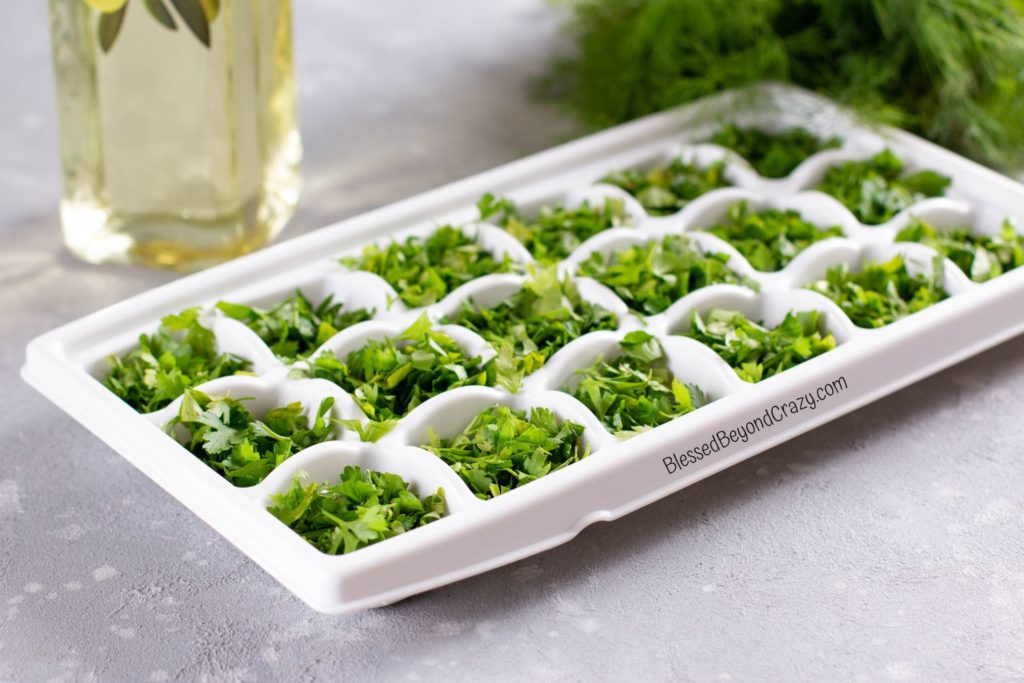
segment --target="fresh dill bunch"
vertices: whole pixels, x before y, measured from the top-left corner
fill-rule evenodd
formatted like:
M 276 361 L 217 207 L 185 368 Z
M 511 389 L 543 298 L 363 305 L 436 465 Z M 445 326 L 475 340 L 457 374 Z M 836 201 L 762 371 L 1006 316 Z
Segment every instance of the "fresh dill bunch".
M 575 0 L 570 30 L 576 42 L 573 53 L 557 58 L 543 85 L 546 93 L 563 101 L 587 125 L 601 128 L 728 89 L 764 80 L 789 82 L 819 92 L 856 109 L 867 119 L 900 126 L 991 166 L 1014 169 L 1024 163 L 1024 78 L 1024 3 L 1014 0 L 752 0 Z

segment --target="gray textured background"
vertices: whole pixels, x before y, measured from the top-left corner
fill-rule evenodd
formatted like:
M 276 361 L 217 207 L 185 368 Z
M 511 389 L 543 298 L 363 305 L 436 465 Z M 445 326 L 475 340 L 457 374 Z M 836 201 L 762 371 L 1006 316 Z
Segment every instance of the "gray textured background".
M 4 2 L 0 41 L 0 241 L 0 681 L 333 680 L 359 681 L 500 680 L 516 674 L 536 680 L 1019 680 L 1024 678 L 1024 464 L 1024 340 L 1020 338 L 614 523 L 591 526 L 572 543 L 528 560 L 382 609 L 347 617 L 324 617 L 307 609 L 180 505 L 16 378 L 26 341 L 40 332 L 168 280 L 168 274 L 81 265 L 61 251 L 57 223 L 58 172 L 44 2 Z M 302 0 L 297 5 L 298 71 L 307 159 L 304 204 L 285 237 L 549 146 L 572 131 L 564 117 L 527 99 L 524 88 L 558 42 L 556 13 L 533 0 L 360 3 Z

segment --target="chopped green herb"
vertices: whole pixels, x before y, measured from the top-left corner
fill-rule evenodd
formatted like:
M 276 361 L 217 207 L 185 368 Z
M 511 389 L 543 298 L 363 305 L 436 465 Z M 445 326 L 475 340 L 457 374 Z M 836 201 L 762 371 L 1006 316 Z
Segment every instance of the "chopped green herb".
M 613 171 L 599 181 L 617 186 L 634 196 L 649 214 L 659 216 L 674 214 L 682 209 L 692 200 L 710 191 L 730 184 L 725 177 L 725 165 L 723 161 L 718 161 L 702 168 L 676 157 L 666 166 L 658 166 L 648 170 L 632 168 Z
M 726 264 L 730 256 L 723 253 L 702 253 L 692 240 L 684 235 L 668 235 L 660 240 L 655 240 L 606 255 L 595 251 L 578 266 L 577 274 L 593 278 L 611 288 L 631 309 L 640 314 L 658 314 L 690 292 L 709 285 L 726 283 L 739 284 L 757 289 L 756 283 L 735 273 Z
M 294 295 L 265 310 L 225 301 L 219 302 L 216 307 L 226 315 L 244 323 L 258 335 L 283 362 L 290 362 L 304 358 L 338 332 L 354 324 L 370 319 L 374 311 L 363 309 L 345 310 L 342 302 L 334 303 L 331 294 L 314 307 L 300 289 Z
M 627 227 L 631 225 L 630 217 L 625 213 L 623 201 L 619 199 L 608 198 L 599 206 L 592 206 L 587 200 L 572 210 L 559 205 L 541 207 L 537 215 L 531 219 L 521 215 L 512 201 L 506 198 L 498 199 L 491 194 L 486 194 L 477 203 L 481 220 L 492 219 L 527 248 L 540 264 L 549 264 L 565 258 L 583 242 L 598 233 L 616 227 Z
M 826 149 L 839 147 L 842 143 L 841 137 L 832 137 L 826 140 L 819 139 L 804 128 L 799 127 L 778 133 L 769 133 L 756 128 L 742 128 L 732 124 L 728 124 L 711 138 L 711 142 L 733 150 L 745 159 L 760 176 L 771 178 L 781 178 L 789 175 L 798 165 L 811 156 Z
M 344 266 L 377 274 L 394 287 L 402 301 L 409 306 L 418 307 L 433 304 L 460 285 L 487 274 L 512 271 L 513 263 L 507 254 L 498 261 L 474 239 L 454 226 L 443 226 L 426 238 L 413 236 L 402 242 L 393 241 L 385 246 L 367 245 L 360 256 L 340 259 Z
M 217 353 L 214 333 L 199 323 L 199 308 L 189 308 L 177 314 L 164 317 L 154 335 L 140 335 L 138 346 L 121 357 L 110 356 L 111 369 L 104 381 L 105 386 L 137 411 L 145 413 L 157 410 L 167 405 L 191 387 L 213 379 L 246 371 L 251 367 L 250 361 L 234 354 Z
M 499 405 L 495 405 L 478 414 L 464 431 L 451 439 L 442 439 L 431 430 L 430 443 L 423 446 L 437 455 L 462 478 L 479 499 L 488 499 L 524 485 L 580 460 L 588 455 L 589 449 L 582 437 L 584 426 L 568 420 L 561 421 L 551 410 L 534 406 L 527 417 L 526 412 Z
M 729 207 L 725 220 L 721 223 L 702 229 L 730 243 L 759 271 L 775 271 L 784 267 L 799 253 L 815 242 L 832 237 L 841 237 L 844 233 L 839 225 L 822 228 L 803 219 L 798 211 L 770 209 L 750 213 L 746 202 L 739 202 Z
M 741 379 L 748 382 L 760 382 L 763 378 L 775 375 L 835 348 L 836 341 L 830 332 L 823 336 L 819 328 L 819 315 L 818 311 L 789 312 L 778 326 L 769 329 L 750 320 L 740 312 L 712 308 L 704 320 L 695 310 L 691 322 L 691 330 L 687 335 L 708 346 L 727 362 Z
M 288 492 L 271 495 L 273 503 L 267 510 L 322 552 L 333 555 L 348 553 L 438 520 L 446 514 L 447 507 L 442 489 L 421 499 L 411 491 L 408 483 L 397 474 L 362 469 L 357 466 L 346 466 L 340 476 L 340 484 L 314 483 L 304 486 L 298 477 L 294 479 Z
M 398 337 L 369 341 L 362 347 L 350 353 L 343 360 L 328 351 L 313 359 L 308 369 L 299 372 L 307 376 L 330 380 L 347 391 L 371 421 L 371 434 L 380 437 L 398 420 L 425 400 L 454 388 L 473 385 L 494 386 L 499 380 L 497 364 L 493 362 L 482 363 L 479 357 L 469 358 L 453 339 L 433 327 L 427 316 L 423 315 Z
M 589 408 L 607 428 L 620 438 L 626 438 L 679 417 L 707 404 L 708 400 L 698 387 L 684 384 L 669 371 L 661 344 L 651 335 L 643 331 L 632 331 L 619 343 L 623 354 L 609 361 L 600 359 L 590 367 L 579 371 L 579 382 L 571 394 Z
M 335 426 L 329 416 L 334 400 L 330 396 L 322 400 L 311 427 L 303 406 L 297 402 L 269 410 L 261 421 L 256 419 L 239 400 L 227 396 L 215 398 L 196 390 L 187 390 L 177 415 L 164 426 L 165 430 L 173 436 L 180 425 L 189 432 L 188 449 L 197 457 L 237 486 L 245 487 L 257 484 L 284 461 L 302 449 L 334 438 Z
M 592 331 L 616 329 L 618 322 L 617 317 L 606 309 L 583 300 L 572 280 L 567 277 L 560 281 L 556 270 L 552 267 L 535 273 L 518 292 L 492 308 L 481 308 L 469 300 L 465 301 L 454 317 L 444 321 L 460 325 L 476 332 L 489 342 L 510 345 L 525 374 L 529 374 L 543 366 L 553 353 L 574 339 Z
M 927 245 L 952 261 L 975 282 L 983 282 L 1024 265 L 1024 237 L 1016 232 L 1010 222 L 1006 221 L 997 235 L 979 235 L 966 227 L 939 229 L 915 216 L 896 236 L 897 242 L 917 242 Z
M 926 170 L 903 176 L 903 162 L 888 148 L 868 160 L 847 162 L 830 167 L 818 189 L 833 196 L 850 209 L 862 223 L 872 225 L 884 223 L 904 209 L 925 198 L 944 195 L 946 188 L 951 184 L 951 179 L 934 171 Z
M 851 272 L 845 263 L 829 269 L 824 279 L 808 284 L 807 288 L 817 291 L 836 302 L 857 326 L 869 328 L 882 327 L 945 299 L 949 296 L 939 284 L 942 271 L 942 257 L 937 257 L 933 265 L 933 275 L 929 278 L 922 275 L 911 275 L 907 269 L 903 257 L 897 256 L 886 262 L 879 264 L 865 264 L 860 272 Z

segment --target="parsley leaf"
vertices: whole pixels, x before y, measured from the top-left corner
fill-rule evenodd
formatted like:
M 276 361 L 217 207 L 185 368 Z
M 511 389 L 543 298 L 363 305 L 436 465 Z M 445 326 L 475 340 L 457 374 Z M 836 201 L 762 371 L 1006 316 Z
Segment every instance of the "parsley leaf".
M 189 388 L 213 379 L 246 371 L 251 367 L 250 361 L 233 354 L 217 353 L 214 333 L 199 323 L 199 308 L 189 308 L 177 314 L 164 317 L 155 333 L 140 336 L 138 346 L 121 357 L 111 356 L 109 360 L 111 368 L 103 384 L 138 412 L 152 412 L 166 406 Z
M 626 335 L 620 343 L 623 354 L 609 361 L 599 360 L 592 366 L 579 371 L 580 379 L 574 391 L 563 388 L 589 408 L 607 428 L 619 438 L 626 438 L 669 421 L 705 405 L 709 402 L 697 386 L 684 384 L 672 375 L 667 366 L 662 347 L 656 338 L 646 332 L 637 330 Z
M 441 439 L 432 430 L 429 444 L 422 446 L 445 461 L 466 483 L 480 499 L 488 499 L 524 485 L 580 460 L 588 455 L 589 449 L 582 439 L 584 426 L 568 420 L 561 421 L 551 410 L 534 406 L 529 413 L 496 404 L 478 414 L 464 431 L 451 439 Z
M 769 133 L 756 128 L 742 128 L 732 124 L 728 124 L 711 138 L 713 143 L 733 150 L 745 159 L 760 176 L 770 178 L 781 178 L 789 175 L 798 165 L 811 156 L 826 149 L 839 147 L 842 143 L 841 137 L 832 137 L 826 140 L 819 139 L 804 128 L 799 127 L 778 133 Z
M 701 229 L 717 236 L 731 244 L 759 271 L 776 271 L 784 267 L 799 253 L 814 243 L 832 237 L 841 237 L 844 233 L 838 224 L 824 229 L 802 219 L 799 211 L 771 209 L 754 212 L 749 211 L 747 202 L 739 202 L 729 207 L 724 222 Z
M 499 379 L 496 364 L 492 362 L 482 363 L 479 357 L 469 358 L 453 339 L 433 327 L 425 314 L 398 337 L 381 340 L 370 340 L 362 347 L 350 353 L 343 360 L 328 351 L 313 359 L 307 370 L 300 370 L 298 374 L 330 380 L 350 393 L 363 412 L 375 423 L 365 434 L 379 436 L 392 426 L 394 421 L 405 415 L 425 400 L 456 387 L 475 385 L 494 386 Z
M 168 421 L 163 429 L 173 436 L 179 424 L 188 431 L 187 448 L 197 457 L 237 486 L 248 487 L 259 483 L 280 464 L 302 449 L 334 438 L 334 425 L 329 415 L 335 399 L 328 397 L 323 399 L 310 427 L 302 404 L 297 402 L 269 410 L 261 421 L 256 419 L 239 400 L 228 397 L 212 397 L 202 392 L 190 389 L 186 391 L 177 416 Z
M 789 312 L 778 326 L 769 329 L 750 320 L 740 312 L 713 308 L 708 312 L 706 321 L 695 310 L 691 322 L 691 330 L 687 335 L 708 346 L 727 362 L 741 379 L 748 382 L 759 382 L 763 378 L 775 375 L 835 348 L 836 342 L 831 332 L 823 336 L 819 328 L 819 315 L 818 311 Z
M 443 226 L 427 237 L 410 236 L 403 242 L 393 241 L 385 246 L 367 245 L 360 256 L 343 258 L 339 261 L 347 267 L 377 274 L 394 287 L 403 302 L 413 308 L 434 304 L 455 288 L 478 277 L 492 273 L 510 272 L 514 264 L 506 253 L 499 262 L 473 238 L 454 226 Z
M 216 307 L 226 315 L 244 323 L 258 335 L 283 362 L 292 362 L 306 357 L 336 333 L 354 324 L 370 319 L 374 311 L 365 309 L 345 310 L 342 302 L 334 303 L 330 294 L 315 307 L 299 289 L 294 295 L 265 310 L 225 301 L 219 302 Z
M 983 282 L 1024 265 L 1024 236 L 1015 232 L 1011 223 L 1005 221 L 998 235 L 985 235 L 977 234 L 967 227 L 959 227 L 939 229 L 915 216 L 896 236 L 896 242 L 917 242 L 927 245 L 952 261 L 975 282 Z
M 872 225 L 885 223 L 902 210 L 925 198 L 943 195 L 951 182 L 950 178 L 928 169 L 909 175 L 903 175 L 903 162 L 888 148 L 870 159 L 861 161 L 851 161 L 830 167 L 826 172 L 824 179 L 817 189 L 833 196 L 850 209 L 862 223 Z
M 656 216 L 671 215 L 681 210 L 692 200 L 710 191 L 730 184 L 725 177 L 725 161 L 718 161 L 702 168 L 677 157 L 668 164 L 647 170 L 632 168 L 613 171 L 598 181 L 618 186 L 635 197 L 648 213 Z
M 861 327 L 876 328 L 884 326 L 945 299 L 949 296 L 938 284 L 943 265 L 941 256 L 936 258 L 931 279 L 921 275 L 911 275 L 907 269 L 903 258 L 897 255 L 889 261 L 879 264 L 866 263 L 860 272 L 853 272 L 844 264 L 829 269 L 824 278 L 805 286 L 824 295 L 839 305 L 855 324 Z
M 465 301 L 455 316 L 444 321 L 463 326 L 477 333 L 496 346 L 503 343 L 510 347 L 524 374 L 529 374 L 543 366 L 553 353 L 574 339 L 592 331 L 617 329 L 618 321 L 615 315 L 602 307 L 590 303 L 582 299 L 574 283 L 568 276 L 559 281 L 557 269 L 552 267 L 535 273 L 521 290 L 493 308 L 481 308 L 469 300 Z
M 339 483 L 332 485 L 314 482 L 305 487 L 297 476 L 287 492 L 271 495 L 272 503 L 268 511 L 321 551 L 332 555 L 345 554 L 438 520 L 446 514 L 447 508 L 443 490 L 439 488 L 436 493 L 420 498 L 410 490 L 409 484 L 397 474 L 362 469 L 356 466 L 346 466 L 340 476 Z
M 587 200 L 572 210 L 560 205 L 543 205 L 535 217 L 529 219 L 521 215 L 512 201 L 506 198 L 500 199 L 488 193 L 477 202 L 481 220 L 492 219 L 527 248 L 538 262 L 543 265 L 553 263 L 566 257 L 584 241 L 599 233 L 612 228 L 633 225 L 629 215 L 625 213 L 624 204 L 621 199 L 607 198 L 601 206 L 592 206 Z
M 726 264 L 730 256 L 723 253 L 703 254 L 690 239 L 683 235 L 668 235 L 662 238 L 606 255 L 595 251 L 578 266 L 577 274 L 591 277 L 612 289 L 632 310 L 642 315 L 659 313 L 690 292 L 709 285 L 726 283 L 739 284 L 757 289 L 756 283 L 735 273 Z

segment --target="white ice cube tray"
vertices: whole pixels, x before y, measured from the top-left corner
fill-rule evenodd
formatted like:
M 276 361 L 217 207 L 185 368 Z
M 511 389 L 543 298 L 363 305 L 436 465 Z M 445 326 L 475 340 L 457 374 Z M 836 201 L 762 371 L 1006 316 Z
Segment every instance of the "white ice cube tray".
M 1024 268 L 978 286 L 946 260 L 940 278 L 951 298 L 881 329 L 858 329 L 832 301 L 799 286 L 821 276 L 831 266 L 904 254 L 912 270 L 931 271 L 934 252 L 918 244 L 892 244 L 897 230 L 914 214 L 940 226 L 965 225 L 990 233 L 1024 207 L 1024 186 L 902 131 L 867 129 L 821 98 L 788 87 L 761 86 L 758 99 L 733 92 L 629 123 L 346 221 L 145 293 L 44 334 L 29 344 L 23 377 L 202 518 L 313 608 L 334 614 L 378 606 L 509 563 L 569 540 L 590 523 L 614 519 L 1024 331 Z M 165 314 L 200 305 L 221 349 L 250 358 L 257 377 L 225 377 L 200 387 L 208 393 L 250 397 L 254 413 L 298 399 L 313 413 L 323 396 L 335 396 L 335 417 L 366 420 L 352 398 L 326 379 L 296 380 L 252 331 L 211 309 L 218 300 L 269 306 L 300 287 L 315 303 L 329 292 L 348 306 L 376 308 L 377 317 L 336 334 L 323 346 L 342 356 L 370 339 L 397 333 L 423 311 L 387 304 L 395 292 L 376 275 L 345 270 L 336 258 L 358 253 L 367 242 L 430 233 L 438 224 L 460 224 L 489 250 L 527 264 L 532 259 L 522 245 L 498 227 L 476 224 L 475 200 L 486 191 L 512 197 L 526 213 L 545 203 L 620 198 L 637 225 L 596 234 L 559 266 L 567 274 L 594 249 L 608 252 L 671 233 L 690 232 L 702 249 L 730 254 L 729 267 L 761 284 L 760 292 L 725 284 L 692 292 L 661 314 L 639 320 L 611 291 L 591 280 L 579 279 L 581 295 L 619 314 L 620 329 L 585 335 L 559 350 L 514 396 L 500 389 L 467 386 L 425 401 L 376 444 L 362 443 L 353 431 L 295 454 L 255 488 L 236 488 L 160 430 L 180 400 L 154 414 L 140 415 L 102 386 L 108 355 L 124 353 Z M 333 482 L 348 463 L 403 475 L 421 496 L 443 487 L 451 512 L 436 522 L 341 557 L 324 555 L 266 512 L 270 494 L 284 490 L 296 474 Z M 488 501 L 477 499 L 448 466 L 420 446 L 431 427 L 443 436 L 459 433 L 480 410 L 495 402 L 525 409 L 540 405 L 584 425 L 592 455 L 575 464 Z M 646 328 L 662 340 L 672 372 L 716 399 L 703 408 L 623 442 L 611 435 L 581 403 L 557 389 L 573 382 L 576 370 L 617 353 L 619 340 L 628 330 Z M 839 347 L 759 384 L 744 383 L 710 348 L 675 334 L 687 328 L 691 310 L 735 309 L 773 326 L 790 310 L 819 310 Z M 921 201 L 882 226 L 863 226 L 837 201 L 812 189 L 834 162 L 867 157 L 888 145 L 911 169 L 932 168 L 954 179 L 946 197 Z M 740 198 L 755 207 L 795 208 L 814 224 L 841 225 L 846 237 L 815 243 L 778 273 L 757 273 L 731 245 L 696 229 L 716 222 Z M 595 182 L 612 169 L 652 165 L 679 154 L 706 162 L 725 157 L 732 187 L 707 193 L 673 216 L 650 218 L 628 193 Z M 774 130 L 801 125 L 822 136 L 841 135 L 843 146 L 811 157 L 784 179 L 762 179 L 735 153 L 702 143 L 725 120 Z M 437 319 L 468 297 L 485 306 L 501 301 L 520 287 L 522 276 L 501 274 L 472 280 L 426 311 Z M 466 329 L 446 328 L 468 354 L 494 354 L 483 339 Z

